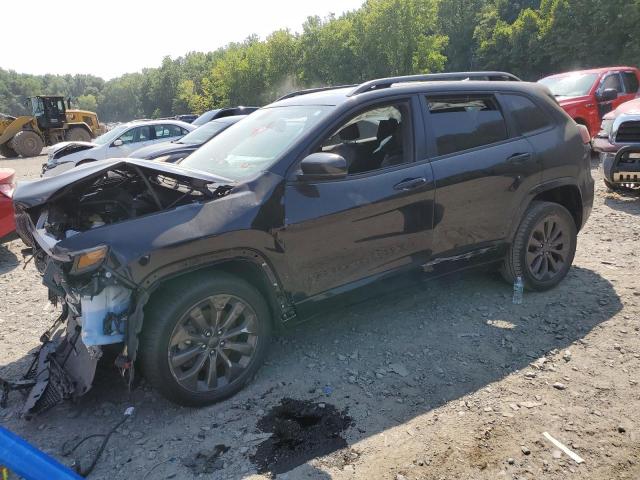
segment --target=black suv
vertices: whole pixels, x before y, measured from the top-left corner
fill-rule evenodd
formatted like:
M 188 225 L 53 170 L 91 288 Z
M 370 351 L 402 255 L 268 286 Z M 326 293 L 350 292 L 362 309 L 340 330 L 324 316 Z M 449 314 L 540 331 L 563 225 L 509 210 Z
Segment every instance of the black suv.
M 109 159 L 17 187 L 15 197 L 18 231 L 30 248 L 53 299 L 62 303 L 68 334 L 53 348 L 67 353 L 65 370 L 75 386 L 62 391 L 61 397 L 82 394 L 89 388 L 102 345 L 116 343 L 124 345 L 115 363 L 130 376 L 137 360 L 149 381 L 167 397 L 180 404 L 201 405 L 217 401 L 239 390 L 253 376 L 263 360 L 273 331 L 317 312 L 336 295 L 403 272 L 418 271 L 434 275 L 475 265 L 497 264 L 508 283 L 521 276 L 527 289 L 543 290 L 555 286 L 567 273 L 575 255 L 577 231 L 584 225 L 592 209 L 594 183 L 590 173 L 588 140 L 543 86 L 516 81 L 444 81 L 436 76 L 413 76 L 370 81 L 357 86 L 319 89 L 290 94 L 227 129 L 178 165 L 132 159 Z

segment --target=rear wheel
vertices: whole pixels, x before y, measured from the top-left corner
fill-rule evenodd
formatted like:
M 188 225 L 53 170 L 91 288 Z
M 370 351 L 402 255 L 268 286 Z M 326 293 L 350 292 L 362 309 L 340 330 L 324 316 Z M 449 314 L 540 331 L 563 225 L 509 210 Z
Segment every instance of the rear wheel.
M 270 314 L 266 301 L 255 288 L 237 277 L 222 273 L 210 274 L 198 274 L 162 290 L 145 312 L 145 320 L 140 342 L 140 358 L 144 374 L 155 388 L 170 400 L 183 405 L 198 406 L 214 403 L 239 391 L 254 375 L 262 363 L 266 354 L 271 334 Z
M 28 130 L 24 130 L 17 133 L 10 142 L 10 147 L 18 154 L 23 157 L 31 157 L 39 155 L 44 147 L 44 143 L 41 137 L 33 131 Z
M 0 155 L 1 155 L 7 158 L 12 158 L 17 157 L 17 153 L 6 143 L 5 143 L 1 145 L 0 146 Z
M 82 141 L 89 142 L 92 138 L 90 133 L 85 129 L 81 127 L 72 127 L 67 130 L 65 134 L 65 141 Z
M 577 242 L 577 229 L 573 218 L 566 208 L 556 203 L 535 201 L 527 210 L 519 226 L 506 258 L 501 269 L 501 273 L 507 282 L 513 283 L 516 277 L 521 277 L 526 287 L 535 290 L 545 290 L 554 287 L 565 277 L 571 266 L 574 258 Z

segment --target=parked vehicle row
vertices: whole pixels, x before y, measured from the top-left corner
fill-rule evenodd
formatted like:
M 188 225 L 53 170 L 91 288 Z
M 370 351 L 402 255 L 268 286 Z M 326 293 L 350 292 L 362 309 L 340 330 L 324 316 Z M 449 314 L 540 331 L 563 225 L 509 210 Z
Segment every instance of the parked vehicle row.
M 130 377 L 137 361 L 151 384 L 170 400 L 187 405 L 205 405 L 234 394 L 252 378 L 266 356 L 272 332 L 318 314 L 343 292 L 366 289 L 369 294 L 380 281 L 415 271 L 435 275 L 479 265 L 494 265 L 511 285 L 518 278 L 531 290 L 549 290 L 564 278 L 572 264 L 579 232 L 592 209 L 594 184 L 590 172 L 590 137 L 586 127 L 576 124 L 560 107 L 543 85 L 518 81 L 475 81 L 465 72 L 457 82 L 427 75 L 373 80 L 359 85 L 295 92 L 248 115 L 213 138 L 177 164 L 131 158 L 104 160 L 17 187 L 14 197 L 18 232 L 30 249 L 52 297 L 62 303 L 68 334 L 58 337 L 40 355 L 66 354 L 63 374 L 36 373 L 37 378 L 64 379 L 54 386 L 60 397 L 77 397 L 90 389 L 103 345 L 118 344 L 122 350 L 115 364 Z M 26 397 L 30 413 L 46 408 L 41 389 Z M 39 362 L 41 370 L 58 362 Z

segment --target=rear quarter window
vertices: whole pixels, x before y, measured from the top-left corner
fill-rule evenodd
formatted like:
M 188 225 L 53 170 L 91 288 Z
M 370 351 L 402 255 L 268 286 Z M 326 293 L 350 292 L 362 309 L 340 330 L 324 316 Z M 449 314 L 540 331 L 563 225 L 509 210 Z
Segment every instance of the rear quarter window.
M 510 112 L 516 127 L 521 134 L 525 135 L 551 126 L 551 120 L 544 110 L 543 110 L 530 99 L 520 95 L 506 94 L 501 97 L 505 99 L 506 105 Z
M 496 100 L 493 96 L 465 96 L 439 96 L 427 97 L 430 115 L 429 116 L 437 147 L 438 155 L 445 155 L 507 140 L 508 136 L 505 120 Z

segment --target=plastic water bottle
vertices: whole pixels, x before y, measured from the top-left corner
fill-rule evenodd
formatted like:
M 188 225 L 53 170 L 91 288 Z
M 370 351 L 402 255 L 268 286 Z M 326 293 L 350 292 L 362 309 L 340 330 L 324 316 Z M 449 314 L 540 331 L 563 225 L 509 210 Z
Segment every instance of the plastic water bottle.
M 519 305 L 523 303 L 523 297 L 524 285 L 522 277 L 518 276 L 515 280 L 513 286 L 513 304 Z

